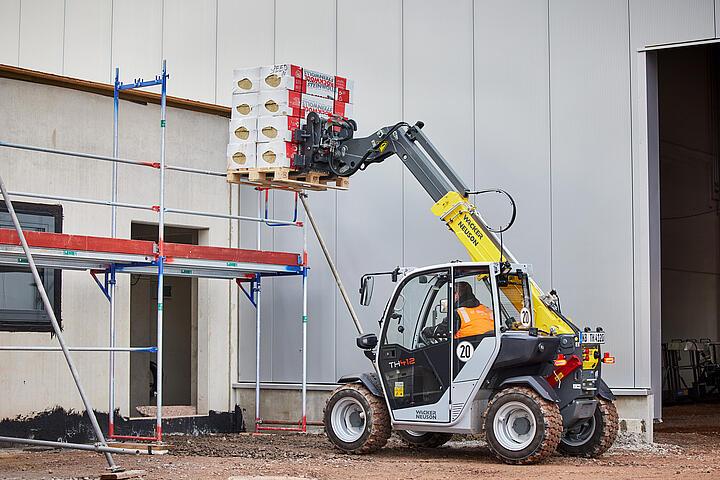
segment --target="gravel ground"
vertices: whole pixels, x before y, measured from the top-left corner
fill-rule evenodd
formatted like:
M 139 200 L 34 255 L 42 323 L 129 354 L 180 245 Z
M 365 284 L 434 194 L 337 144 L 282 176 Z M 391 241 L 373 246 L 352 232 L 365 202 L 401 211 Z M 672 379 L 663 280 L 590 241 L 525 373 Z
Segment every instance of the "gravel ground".
M 657 426 L 656 444 L 634 445 L 618 444 L 600 459 L 580 459 L 555 456 L 538 466 L 508 466 L 497 462 L 482 441 L 455 439 L 442 448 L 422 451 L 409 450 L 398 440 L 393 437 L 386 448 L 376 454 L 364 456 L 348 456 L 333 450 L 323 435 L 277 434 L 242 434 L 198 437 L 171 436 L 167 439 L 174 447 L 169 455 L 146 457 L 115 456 L 126 469 L 146 469 L 148 479 L 227 479 L 234 476 L 270 476 L 327 479 L 358 479 L 371 477 L 381 479 L 455 479 L 479 477 L 528 480 L 546 478 L 560 479 L 595 478 L 629 479 L 646 478 L 720 478 L 720 405 L 705 405 L 698 408 L 679 407 L 666 411 L 666 422 Z M 28 451 L 9 449 L 0 451 L 0 479 L 50 479 L 97 478 L 104 467 L 103 458 L 99 455 L 73 451 Z

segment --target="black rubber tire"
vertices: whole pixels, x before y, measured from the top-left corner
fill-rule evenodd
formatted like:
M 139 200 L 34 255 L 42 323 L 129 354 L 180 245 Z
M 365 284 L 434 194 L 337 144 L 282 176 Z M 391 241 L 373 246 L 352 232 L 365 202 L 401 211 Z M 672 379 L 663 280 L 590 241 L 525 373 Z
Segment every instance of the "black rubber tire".
M 423 432 L 418 435 L 413 435 L 405 431 L 398 430 L 396 432 L 400 439 L 407 445 L 413 448 L 436 448 L 442 446 L 452 438 L 453 434 L 449 433 L 431 432 Z
M 613 444 L 617 436 L 619 425 L 617 410 L 613 402 L 602 398 L 598 398 L 599 402 L 593 417 L 594 427 L 592 434 L 588 437 L 586 442 L 578 445 L 571 445 L 566 443 L 564 434 L 558 447 L 558 451 L 564 455 L 591 458 L 595 458 L 600 456 L 606 452 Z
M 499 391 L 490 401 L 483 415 L 483 428 L 488 446 L 495 456 L 502 461 L 509 464 L 530 464 L 537 463 L 550 456 L 556 451 L 563 431 L 562 418 L 557 404 L 546 400 L 531 388 L 522 386 L 512 386 Z M 511 401 L 521 402 L 530 409 L 535 419 L 536 431 L 534 438 L 526 448 L 516 451 L 507 449 L 497 440 L 493 427 L 494 419 L 500 407 Z
M 324 420 L 324 430 L 329 440 L 337 449 L 350 454 L 363 454 L 375 452 L 385 446 L 391 434 L 391 427 L 389 413 L 383 398 L 373 395 L 367 388 L 360 384 L 344 384 L 336 389 L 327 400 L 323 414 Z M 348 396 L 352 397 L 359 401 L 364 411 L 365 417 L 365 430 L 357 441 L 350 443 L 342 441 L 333 431 L 331 415 L 333 409 L 339 400 Z

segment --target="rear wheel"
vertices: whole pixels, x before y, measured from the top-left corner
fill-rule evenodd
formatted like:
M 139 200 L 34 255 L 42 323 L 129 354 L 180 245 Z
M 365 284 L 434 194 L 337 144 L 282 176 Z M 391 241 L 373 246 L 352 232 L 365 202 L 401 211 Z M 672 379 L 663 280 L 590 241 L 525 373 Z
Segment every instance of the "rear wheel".
M 360 454 L 377 451 L 385 445 L 391 433 L 389 415 L 385 404 L 380 397 L 375 397 L 365 386 L 358 384 L 346 384 L 336 389 L 327 401 L 324 412 L 324 419 L 325 431 L 328 438 L 335 447 L 347 453 Z
M 537 392 L 527 387 L 516 386 L 502 390 L 491 399 L 485 412 L 483 424 L 487 442 L 491 450 L 500 460 L 510 464 L 525 464 L 536 463 L 553 454 L 557 448 L 562 434 L 562 418 L 557 404 L 543 399 Z
M 600 456 L 610 448 L 616 439 L 618 430 L 618 416 L 616 408 L 613 402 L 602 398 L 598 398 L 598 405 L 593 416 L 588 420 L 564 432 L 558 449 L 562 454 L 592 458 Z
M 409 446 L 416 448 L 435 448 L 441 446 L 451 439 L 453 435 L 449 433 L 429 432 L 418 432 L 407 430 L 405 431 L 398 431 L 396 432 L 403 442 Z

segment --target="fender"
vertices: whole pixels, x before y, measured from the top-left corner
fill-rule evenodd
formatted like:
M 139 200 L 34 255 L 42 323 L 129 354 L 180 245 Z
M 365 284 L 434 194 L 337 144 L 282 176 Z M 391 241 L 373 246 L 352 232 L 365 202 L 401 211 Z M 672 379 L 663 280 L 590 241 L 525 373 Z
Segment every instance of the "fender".
M 338 381 L 339 384 L 360 383 L 368 389 L 374 396 L 383 397 L 381 386 L 376 374 L 374 373 L 362 373 L 358 374 L 352 374 L 341 377 Z
M 596 382 L 597 396 L 609 401 L 614 401 L 616 398 L 602 378 L 598 378 Z
M 508 378 L 502 381 L 498 387 L 499 388 L 509 385 L 524 385 L 528 386 L 534 390 L 546 400 L 557 403 L 559 403 L 560 399 L 554 389 L 549 384 L 546 379 L 540 376 L 517 376 Z

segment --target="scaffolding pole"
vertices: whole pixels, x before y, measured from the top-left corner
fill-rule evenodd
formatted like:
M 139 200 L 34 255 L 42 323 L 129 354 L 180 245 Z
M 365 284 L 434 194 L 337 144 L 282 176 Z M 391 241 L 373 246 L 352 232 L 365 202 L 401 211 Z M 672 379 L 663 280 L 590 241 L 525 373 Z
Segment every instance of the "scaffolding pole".
M 318 240 L 319 243 L 334 278 L 351 317 L 354 323 L 359 335 L 364 335 L 364 331 L 357 315 L 348 295 L 335 264 L 327 247 L 313 215 L 310 209 L 305 195 L 300 195 L 300 197 L 308 219 Z
M 107 294 L 109 302 L 109 326 L 110 348 L 114 348 L 116 339 L 116 314 L 115 291 L 116 281 L 114 264 L 111 268 Z M 111 350 L 109 353 L 109 385 L 108 434 L 111 439 L 114 435 L 115 401 L 115 352 Z M 113 157 L 117 159 L 119 155 L 119 68 L 115 68 L 114 92 L 113 129 Z M 117 206 L 114 204 L 117 202 L 118 172 L 118 162 L 113 162 L 111 186 L 112 190 L 111 196 L 113 204 L 111 212 L 111 238 L 117 238 Z
M 165 258 L 164 248 L 165 204 L 165 174 L 166 108 L 167 81 L 166 59 L 162 63 L 161 96 L 161 116 L 160 125 L 161 131 L 160 154 L 160 187 L 158 233 L 158 244 L 159 250 L 157 260 L 158 277 L 157 322 L 157 339 L 156 370 L 157 374 L 156 383 L 157 388 L 156 395 L 156 426 L 155 435 L 159 443 L 162 439 L 162 411 L 163 389 L 163 311 L 164 289 L 164 264 Z
M 32 254 L 25 238 L 24 234 L 10 198 L 8 194 L 2 177 L 0 175 L 0 191 L 3 197 L 27 260 L 28 265 L 33 276 L 36 287 L 41 298 L 45 309 L 65 358 L 78 391 L 80 395 L 96 436 L 101 446 L 107 448 L 107 444 L 92 407 L 80 380 L 79 375 L 65 341 L 51 304 L 44 287 Z M 115 463 L 111 453 L 105 450 L 104 454 L 110 470 L 118 470 L 119 468 Z

